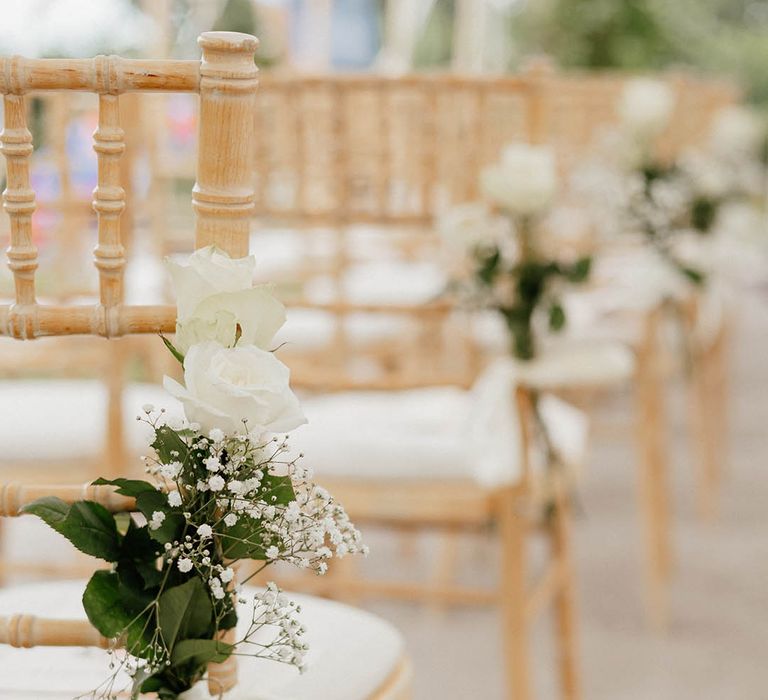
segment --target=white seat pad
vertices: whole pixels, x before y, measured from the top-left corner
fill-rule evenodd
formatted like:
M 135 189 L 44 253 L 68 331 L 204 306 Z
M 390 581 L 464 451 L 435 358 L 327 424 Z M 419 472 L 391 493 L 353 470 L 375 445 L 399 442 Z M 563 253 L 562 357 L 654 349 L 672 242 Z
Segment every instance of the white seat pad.
M 519 481 L 521 475 L 519 423 L 514 402 L 514 377 L 503 366 L 490 367 L 470 391 L 449 387 L 437 387 L 407 391 L 349 392 L 307 397 L 301 402 L 309 422 L 292 433 L 293 449 L 304 453 L 307 465 L 315 468 L 320 482 L 325 475 L 361 478 L 470 479 L 489 486 Z M 573 466 L 580 463 L 586 450 L 587 420 L 581 412 L 550 395 L 541 399 L 541 410 L 553 441 L 565 461 Z
M 306 639 L 310 647 L 307 672 L 301 675 L 295 668 L 265 660 L 239 657 L 239 684 L 237 690 L 226 696 L 227 700 L 365 700 L 384 684 L 404 656 L 402 637 L 390 624 L 369 613 L 334 602 L 308 596 L 288 594 L 289 598 L 302 606 L 300 618 L 307 629 Z M 68 700 L 97 686 L 109 676 L 108 657 L 104 650 L 80 648 L 49 648 L 17 649 L 0 645 L 0 696 L 5 700 Z M 84 619 L 81 598 L 86 583 L 77 581 L 15 587 L 0 591 L 0 614 L 28 613 L 51 618 Z M 239 618 L 247 624 L 250 615 L 246 610 Z
M 46 379 L 42 380 L 0 380 L 0 442 L 3 448 L 2 461 L 92 457 L 99 455 L 104 448 L 107 422 L 107 390 L 104 384 L 96 380 L 74 379 Z M 170 408 L 177 403 L 161 386 L 150 384 L 130 384 L 125 387 L 123 397 L 126 437 L 128 446 L 137 452 L 145 453 L 151 440 L 151 430 L 145 423 L 134 420 L 144 404 L 151 404 Z

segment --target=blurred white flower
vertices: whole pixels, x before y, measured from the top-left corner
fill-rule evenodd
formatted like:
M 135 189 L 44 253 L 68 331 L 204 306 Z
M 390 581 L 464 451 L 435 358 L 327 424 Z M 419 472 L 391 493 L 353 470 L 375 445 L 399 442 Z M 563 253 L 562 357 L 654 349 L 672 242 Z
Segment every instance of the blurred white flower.
M 743 106 L 732 105 L 719 111 L 715 117 L 713 123 L 710 138 L 711 147 L 715 153 L 726 158 L 749 156 L 756 156 L 762 139 L 764 135 L 764 128 L 756 114 Z
M 481 174 L 480 185 L 484 195 L 501 208 L 515 215 L 524 216 L 538 213 L 550 206 L 557 189 L 557 173 L 554 152 L 548 147 L 523 144 L 512 144 L 503 149 L 501 161 L 497 164 L 484 169 Z
M 233 434 L 244 431 L 243 421 L 247 421 L 247 430 L 257 430 L 262 433 L 287 432 L 306 422 L 298 401 L 289 386 L 289 369 L 271 353 L 254 346 L 225 348 L 213 341 L 191 346 L 185 358 L 184 377 L 186 388 L 168 376 L 164 378 L 164 387 L 182 402 L 187 419 L 200 424 L 205 432 L 217 427 Z
M 438 231 L 447 244 L 460 250 L 464 250 L 478 245 L 497 242 L 501 236 L 502 228 L 494 218 L 488 206 L 480 201 L 458 205 L 449 209 L 438 219 L 437 226 Z
M 665 81 L 648 78 L 637 78 L 628 82 L 625 86 L 621 96 L 618 108 L 619 116 L 624 127 L 632 134 L 643 139 L 650 139 L 661 133 L 667 126 L 671 117 L 675 102 L 675 96 L 671 87 Z

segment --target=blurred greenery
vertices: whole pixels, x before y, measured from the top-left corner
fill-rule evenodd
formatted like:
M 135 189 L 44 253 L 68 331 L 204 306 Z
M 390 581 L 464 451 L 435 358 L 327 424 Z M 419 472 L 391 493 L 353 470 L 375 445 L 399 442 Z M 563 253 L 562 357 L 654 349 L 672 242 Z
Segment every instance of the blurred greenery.
M 735 78 L 743 85 L 749 98 L 758 103 L 768 104 L 768 0 L 527 0 L 520 4 L 518 19 L 513 25 L 517 48 L 515 60 L 532 52 L 542 52 L 553 56 L 561 66 L 572 67 L 646 70 L 656 70 L 670 66 L 685 65 Z

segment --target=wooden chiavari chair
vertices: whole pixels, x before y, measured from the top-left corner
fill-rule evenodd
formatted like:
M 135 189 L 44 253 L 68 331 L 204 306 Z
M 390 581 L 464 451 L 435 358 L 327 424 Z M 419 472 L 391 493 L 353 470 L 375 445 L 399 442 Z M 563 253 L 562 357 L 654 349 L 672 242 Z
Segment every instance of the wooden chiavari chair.
M 253 196 L 253 113 L 257 89 L 256 39 L 246 34 L 212 32 L 201 35 L 202 61 L 150 61 L 101 56 L 84 60 L 27 60 L 18 57 L 0 60 L 0 91 L 4 96 L 6 122 L 0 139 L 8 168 L 5 208 L 11 219 L 11 244 L 7 255 L 16 285 L 15 303 L 0 306 L 0 333 L 24 341 L 46 336 L 93 335 L 109 339 L 129 334 L 174 332 L 176 312 L 174 306 L 130 305 L 123 304 L 123 275 L 125 256 L 120 233 L 120 217 L 126 203 L 119 165 L 125 146 L 119 108 L 122 93 L 138 91 L 175 91 L 199 94 L 200 110 L 197 180 L 191 196 L 195 213 L 195 246 L 217 245 L 234 257 L 247 255 Z M 98 185 L 93 200 L 98 219 L 98 243 L 94 255 L 100 283 L 99 303 L 93 305 L 39 304 L 35 292 L 37 251 L 32 240 L 30 219 L 35 207 L 35 195 L 30 185 L 29 159 L 32 151 L 32 138 L 25 121 L 25 94 L 34 90 L 81 90 L 99 94 L 99 125 L 93 140 L 99 163 Z M 400 637 L 389 626 L 367 614 L 307 599 L 306 608 L 315 608 L 321 629 L 333 636 L 346 626 L 352 641 L 343 657 L 333 657 L 338 648 L 320 639 L 324 671 L 300 684 L 280 676 L 270 689 L 276 696 L 312 698 L 334 694 L 348 679 L 350 665 L 364 671 L 355 675 L 351 699 L 401 700 L 408 697 L 408 666 L 403 660 Z M 20 588 L 0 592 L 0 643 L 15 647 L 104 647 L 107 643 L 82 618 L 66 620 L 35 617 L 35 612 L 74 614 L 78 592 L 73 586 L 49 584 L 30 589 Z M 82 654 L 62 651 L 60 655 L 38 657 L 38 663 L 18 664 L 18 653 L 35 654 L 6 648 L 0 651 L 4 672 L 0 681 L 1 692 L 37 698 L 46 693 L 45 677 L 54 678 L 56 698 L 67 694 L 67 670 L 81 669 Z M 15 517 L 24 505 L 43 495 L 57 495 L 69 502 L 85 497 L 100 503 L 113 512 L 133 511 L 136 504 L 104 487 L 36 486 L 10 482 L 0 488 L 0 515 Z M 234 656 L 224 663 L 212 665 L 208 673 L 211 692 L 232 689 L 238 680 Z M 268 687 L 271 671 L 258 667 L 246 683 Z M 27 609 L 21 615 L 8 615 L 15 603 Z M 21 680 L 11 669 L 20 668 Z

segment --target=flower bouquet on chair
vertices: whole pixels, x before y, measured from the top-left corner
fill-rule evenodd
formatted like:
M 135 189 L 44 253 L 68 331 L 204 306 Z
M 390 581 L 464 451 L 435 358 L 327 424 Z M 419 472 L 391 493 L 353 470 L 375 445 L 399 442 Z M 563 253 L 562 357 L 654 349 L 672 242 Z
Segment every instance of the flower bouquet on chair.
M 82 551 L 112 565 L 93 574 L 84 592 L 83 603 L 89 621 L 110 643 L 113 673 L 92 697 L 115 698 L 123 671 L 129 673 L 132 699 L 151 691 L 163 700 L 177 698 L 206 678 L 207 664 L 224 662 L 233 654 L 271 659 L 303 668 L 307 647 L 297 609 L 273 584 L 245 599 L 244 582 L 278 560 L 323 574 L 331 557 L 367 551 L 342 507 L 325 490 L 311 482 L 311 471 L 290 455 L 284 434 L 305 422 L 299 403 L 289 386 L 289 371 L 268 348 L 272 338 L 285 319 L 284 309 L 266 287 L 252 287 L 254 258 L 232 259 L 212 247 L 196 251 L 186 264 L 170 264 L 179 303 L 175 343 L 163 338 L 168 349 L 183 364 L 184 386 L 166 376 L 165 386 L 182 403 L 185 417 L 176 419 L 148 404 L 138 419 L 147 422 L 153 431 L 153 456 L 144 458 L 148 479 L 98 479 L 95 484 L 114 487 L 119 495 L 134 499 L 136 515 L 112 513 L 93 500 L 68 504 L 55 498 L 43 498 L 27 506 L 25 511 L 37 515 Z M 239 583 L 236 579 L 237 564 L 244 559 L 258 562 L 253 574 Z M 246 608 L 248 620 L 238 622 Z
M 657 141 L 671 122 L 675 99 L 672 88 L 663 81 L 643 78 L 630 81 L 625 88 L 619 107 L 620 124 L 608 153 L 604 153 L 590 166 L 577 173 L 575 185 L 590 203 L 596 222 L 614 239 L 617 232 L 639 236 L 685 281 L 698 287 L 704 286 L 712 262 L 704 259 L 701 243 L 711 239 L 720 226 L 720 220 L 724 210 L 734 203 L 753 201 L 761 196 L 765 181 L 763 167 L 758 158 L 761 129 L 752 116 L 738 108 L 730 108 L 717 117 L 708 144 L 671 156 L 658 152 Z
M 554 242 L 546 225 L 546 217 L 557 191 L 557 174 L 554 156 L 550 148 L 513 143 L 505 148 L 500 162 L 485 169 L 481 175 L 481 189 L 490 205 L 473 203 L 454 208 L 440 221 L 440 229 L 452 253 L 459 249 L 452 284 L 453 291 L 470 306 L 494 310 L 501 316 L 510 335 L 512 354 L 520 360 L 531 360 L 536 354 L 535 329 L 542 321 L 554 333 L 565 327 L 566 316 L 559 296 L 565 284 L 584 282 L 589 276 L 591 257 L 570 251 Z

